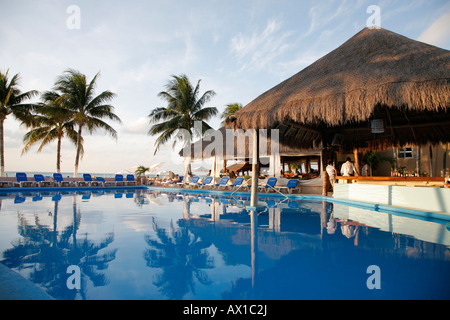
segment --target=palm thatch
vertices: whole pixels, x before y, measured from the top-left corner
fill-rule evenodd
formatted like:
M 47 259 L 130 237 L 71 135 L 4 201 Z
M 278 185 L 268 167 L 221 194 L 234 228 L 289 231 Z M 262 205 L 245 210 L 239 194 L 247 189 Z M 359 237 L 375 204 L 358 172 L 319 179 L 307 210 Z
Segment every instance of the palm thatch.
M 360 147 L 380 148 L 390 145 L 402 145 L 406 143 L 450 142 L 450 52 L 446 50 L 410 39 L 385 29 L 373 29 L 365 28 L 346 42 L 308 67 L 259 96 L 234 115 L 226 119 L 225 126 L 236 128 L 280 128 L 282 140 L 304 147 L 312 147 L 321 142 L 331 144 L 336 132 L 344 136 L 343 144 L 349 148 Z M 371 133 L 370 121 L 374 119 L 383 119 L 384 133 Z

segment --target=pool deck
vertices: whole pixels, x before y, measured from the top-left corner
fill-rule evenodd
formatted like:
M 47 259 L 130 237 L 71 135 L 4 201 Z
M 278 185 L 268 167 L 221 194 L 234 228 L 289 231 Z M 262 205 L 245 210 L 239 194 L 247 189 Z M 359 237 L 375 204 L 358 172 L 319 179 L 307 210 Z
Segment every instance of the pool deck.
M 14 271 L 10 269 L 2 263 L 0 263 L 0 300 L 55 300 L 40 288 L 30 281 L 26 279 Z

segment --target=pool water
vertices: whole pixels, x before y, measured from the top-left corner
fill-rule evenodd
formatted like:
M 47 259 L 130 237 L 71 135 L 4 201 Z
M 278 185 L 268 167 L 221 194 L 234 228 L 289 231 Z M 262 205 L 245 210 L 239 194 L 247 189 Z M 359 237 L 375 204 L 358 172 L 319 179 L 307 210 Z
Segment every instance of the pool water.
M 0 261 L 40 287 L 56 299 L 310 299 L 450 299 L 450 232 L 446 221 L 418 219 L 402 215 L 393 215 L 341 204 L 321 201 L 261 198 L 259 203 L 266 207 L 262 212 L 254 213 L 244 209 L 250 199 L 243 197 L 226 197 L 204 194 L 162 192 L 149 190 L 117 190 L 85 192 L 0 193 Z M 70 265 L 79 269 L 79 273 L 67 272 Z

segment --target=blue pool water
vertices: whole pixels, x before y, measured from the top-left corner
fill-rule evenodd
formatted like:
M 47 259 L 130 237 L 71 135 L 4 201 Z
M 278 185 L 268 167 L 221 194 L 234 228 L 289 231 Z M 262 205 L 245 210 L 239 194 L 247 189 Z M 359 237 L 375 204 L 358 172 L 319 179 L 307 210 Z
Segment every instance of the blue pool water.
M 0 261 L 11 269 L 19 273 L 57 299 L 450 299 L 450 232 L 444 220 L 429 221 L 363 209 L 342 204 L 310 200 L 260 199 L 265 211 L 255 214 L 244 209 L 248 198 L 189 193 L 185 194 L 146 190 L 99 190 L 91 192 L 0 193 Z M 68 286 L 68 278 L 77 274 L 68 272 L 69 265 L 79 268 L 79 289 Z

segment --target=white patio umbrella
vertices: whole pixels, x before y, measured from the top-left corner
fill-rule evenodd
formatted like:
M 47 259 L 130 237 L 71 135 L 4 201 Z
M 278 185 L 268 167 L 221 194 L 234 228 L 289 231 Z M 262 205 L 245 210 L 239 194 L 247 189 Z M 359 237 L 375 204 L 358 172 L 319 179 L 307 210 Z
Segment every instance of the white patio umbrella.
M 151 166 L 150 166 L 149 171 L 148 169 L 146 173 L 149 174 L 154 172 L 162 166 L 164 165 L 164 162 L 160 162 L 155 164 Z
M 126 174 L 131 174 L 135 173 L 129 170 L 125 169 L 123 170 L 122 170 L 118 172 L 115 173 L 118 174 L 123 174 L 121 175 Z
M 192 171 L 197 172 L 209 172 L 209 169 L 206 168 L 202 166 L 194 168 L 193 167 Z

